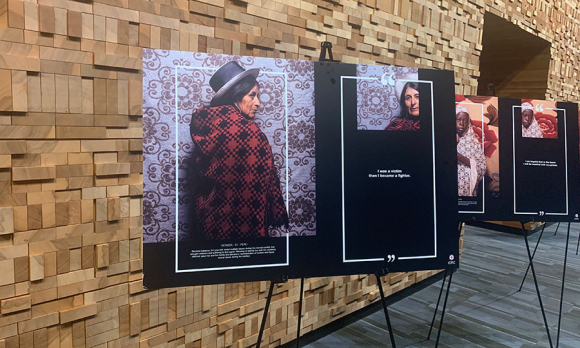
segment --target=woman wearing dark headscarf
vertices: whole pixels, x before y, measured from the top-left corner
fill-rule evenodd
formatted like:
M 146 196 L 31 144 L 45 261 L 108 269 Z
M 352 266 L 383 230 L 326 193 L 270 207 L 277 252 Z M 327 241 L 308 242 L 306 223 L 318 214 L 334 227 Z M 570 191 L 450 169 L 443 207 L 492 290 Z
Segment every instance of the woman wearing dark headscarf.
M 399 103 L 401 110 L 400 116 L 394 120 L 387 126 L 386 130 L 416 131 L 420 129 L 419 112 L 419 86 L 417 82 L 406 82 L 403 86 L 400 95 Z
M 273 155 L 267 137 L 252 120 L 260 105 L 259 94 L 259 86 L 256 80 L 259 73 L 258 69 L 244 70 L 238 63 L 231 61 L 222 66 L 210 79 L 210 86 L 216 92 L 209 107 L 200 108 L 193 113 L 190 128 L 194 144 L 195 175 L 194 182 L 196 215 L 199 228 L 206 240 L 221 240 L 260 237 L 268 237 L 268 228 L 288 225 L 288 217 L 285 204 L 280 187 L 280 182 Z

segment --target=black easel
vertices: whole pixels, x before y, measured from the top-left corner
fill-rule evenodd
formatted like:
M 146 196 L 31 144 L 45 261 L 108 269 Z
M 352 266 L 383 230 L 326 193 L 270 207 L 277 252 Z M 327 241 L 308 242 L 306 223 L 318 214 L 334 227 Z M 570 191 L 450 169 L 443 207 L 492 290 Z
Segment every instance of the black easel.
M 442 282 L 438 298 L 436 305 L 431 323 L 429 332 L 426 340 L 430 340 L 430 338 L 438 310 L 445 283 L 448 274 L 448 270 L 445 270 L 444 276 Z
M 264 309 L 262 320 L 260 327 L 257 341 L 256 348 L 260 348 L 264 330 L 265 330 L 265 326 L 268 315 L 269 308 L 271 300 L 273 294 L 274 284 L 285 283 L 289 280 L 285 277 L 282 277 L 282 280 L 278 280 L 270 281 L 270 286 Z M 297 331 L 296 346 L 299 348 L 300 346 L 300 334 L 301 322 L 302 310 L 303 298 L 304 282 L 304 278 L 301 278 L 301 282 L 299 302 L 298 324 Z
M 559 342 L 561 326 L 562 312 L 564 295 L 565 281 L 567 261 L 569 243 L 570 229 L 570 222 L 568 222 L 567 234 L 565 254 L 563 269 L 562 281 L 561 290 L 561 295 L 559 313 L 557 333 L 556 348 L 560 347 L 559 346 Z
M 554 235 L 554 237 L 557 233 L 560 225 L 560 222 L 558 222 Z
M 301 326 L 302 306 L 303 302 L 304 284 L 304 278 L 301 278 L 300 296 L 299 299 L 299 310 L 298 317 L 296 343 L 296 347 L 299 348 L 300 346 L 300 334 Z
M 332 43 L 328 41 L 323 41 L 321 44 L 321 50 L 320 54 L 319 59 L 320 62 L 327 61 L 334 61 L 332 51 Z M 327 60 L 326 56 L 328 52 L 328 58 Z
M 441 298 L 445 284 L 446 279 L 448 274 L 450 273 L 449 279 L 446 292 L 443 306 L 440 320 L 439 325 L 437 338 L 435 347 L 438 347 L 441 332 L 443 323 L 444 315 L 446 308 L 452 277 L 454 270 L 445 269 L 445 271 L 438 298 L 436 305 L 431 323 L 429 332 L 426 340 L 430 340 L 430 338 L 435 321 L 436 315 L 438 311 Z M 458 242 L 461 235 L 461 230 L 464 226 L 464 222 L 460 222 L 458 229 Z
M 553 348 L 552 340 L 550 333 L 542 300 L 536 275 L 535 268 L 534 269 L 532 254 L 531 255 L 528 239 L 528 232 L 525 228 L 525 223 L 521 221 L 522 233 L 525 240 L 526 248 L 529 260 L 529 264 L 531 269 L 539 302 L 548 338 L 551 348 Z
M 376 273 L 375 275 L 378 286 L 382 304 L 386 320 L 392 347 L 396 348 L 396 344 L 392 327 L 390 320 L 390 318 L 387 307 L 383 289 L 382 284 L 380 277 L 388 274 L 388 269 L 387 272 L 383 271 L 380 273 Z
M 544 232 L 546 225 L 544 222 L 540 235 L 538 239 L 532 255 L 532 259 L 534 258 L 538 247 Z M 518 292 L 522 290 L 523 285 L 525 281 L 531 265 L 531 263 L 529 263 L 524 276 L 523 278 L 520 286 Z M 558 226 L 559 228 L 559 224 L 558 222 Z M 557 233 L 557 228 L 556 231 Z
M 580 232 L 579 234 L 577 246 L 576 255 L 578 255 L 580 247 Z

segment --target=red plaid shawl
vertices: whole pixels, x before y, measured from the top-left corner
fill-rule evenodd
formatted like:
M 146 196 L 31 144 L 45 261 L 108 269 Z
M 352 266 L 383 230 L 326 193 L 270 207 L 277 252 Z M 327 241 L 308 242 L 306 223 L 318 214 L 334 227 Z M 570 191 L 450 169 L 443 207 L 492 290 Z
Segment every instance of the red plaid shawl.
M 268 236 L 268 227 L 288 226 L 288 216 L 280 187 L 280 183 L 271 148 L 265 135 L 254 122 L 244 118 L 236 107 L 229 105 L 224 106 L 201 108 L 193 113 L 190 128 L 195 147 L 194 156 L 196 167 L 195 197 L 197 218 L 205 239 L 216 240 L 261 237 Z

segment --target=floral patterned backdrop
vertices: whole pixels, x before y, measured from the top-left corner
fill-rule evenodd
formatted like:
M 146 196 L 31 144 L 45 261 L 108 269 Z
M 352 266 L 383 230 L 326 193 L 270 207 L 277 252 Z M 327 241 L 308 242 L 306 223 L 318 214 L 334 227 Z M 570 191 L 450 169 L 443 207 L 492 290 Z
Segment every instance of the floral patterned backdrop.
M 418 68 L 413 68 L 371 65 L 357 65 L 357 77 L 362 78 L 357 80 L 357 130 L 384 130 L 388 125 L 392 121 L 400 114 L 401 109 L 399 104 L 400 90 L 397 94 L 397 80 L 400 79 L 418 80 Z
M 188 193 L 191 184 L 188 180 L 188 164 L 193 148 L 189 127 L 192 112 L 196 109 L 208 105 L 214 93 L 209 84 L 209 79 L 216 70 L 228 61 L 235 60 L 245 69 L 260 68 L 259 82 L 261 107 L 256 115 L 255 121 L 268 138 L 281 179 L 282 191 L 288 202 L 288 210 L 290 221 L 289 231 L 291 235 L 315 235 L 315 191 L 314 66 L 312 62 L 304 61 L 160 50 L 143 49 L 143 115 L 144 175 L 144 225 L 143 242 L 148 243 L 174 241 L 176 228 L 176 206 L 178 206 L 180 239 L 186 238 L 189 229 L 187 215 L 194 200 Z M 176 150 L 179 164 L 178 178 L 179 194 L 176 199 Z M 271 230 L 270 236 L 285 236 L 285 230 Z M 286 140 L 290 144 L 286 150 Z

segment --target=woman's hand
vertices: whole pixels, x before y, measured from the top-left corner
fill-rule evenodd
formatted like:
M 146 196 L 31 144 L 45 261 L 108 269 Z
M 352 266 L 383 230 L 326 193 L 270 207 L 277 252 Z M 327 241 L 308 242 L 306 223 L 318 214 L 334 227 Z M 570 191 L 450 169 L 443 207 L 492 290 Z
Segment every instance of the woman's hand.
M 457 157 L 458 163 L 462 164 L 470 168 L 471 168 L 470 159 L 465 156 L 457 152 Z

